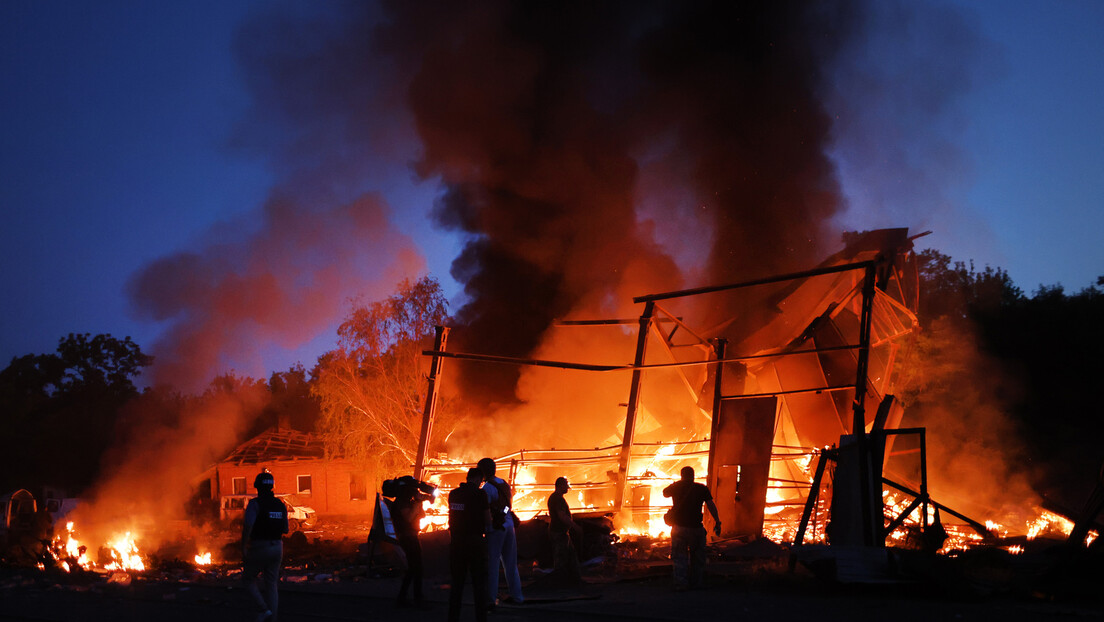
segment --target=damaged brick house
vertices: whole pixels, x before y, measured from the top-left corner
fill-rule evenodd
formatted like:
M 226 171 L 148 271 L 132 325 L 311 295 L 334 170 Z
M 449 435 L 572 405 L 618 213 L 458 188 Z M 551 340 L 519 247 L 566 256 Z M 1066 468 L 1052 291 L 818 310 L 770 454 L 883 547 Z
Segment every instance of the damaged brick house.
M 339 517 L 371 517 L 374 498 L 370 474 L 345 460 L 325 458 L 321 439 L 314 435 L 276 426 L 241 444 L 222 460 L 210 467 L 196 478 L 197 491 L 196 500 L 201 512 L 224 519 L 233 519 L 240 515 L 248 499 L 255 495 L 253 480 L 262 469 L 271 472 L 275 479 L 275 493 L 299 505 L 308 506 L 320 516 Z

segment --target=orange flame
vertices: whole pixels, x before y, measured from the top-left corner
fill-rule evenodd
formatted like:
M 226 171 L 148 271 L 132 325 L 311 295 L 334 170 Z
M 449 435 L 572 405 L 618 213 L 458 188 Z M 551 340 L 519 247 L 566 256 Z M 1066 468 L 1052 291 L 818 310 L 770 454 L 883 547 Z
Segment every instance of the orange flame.
M 138 571 L 145 571 L 145 563 L 141 556 L 134 536 L 128 531 L 114 537 L 101 548 L 101 553 L 110 559 L 101 566 L 87 556 L 88 547 L 81 544 L 77 538 L 74 522 L 70 521 L 66 525 L 66 533 L 55 536 L 48 551 L 62 569 L 68 572 L 74 571 L 73 565 L 85 570 Z

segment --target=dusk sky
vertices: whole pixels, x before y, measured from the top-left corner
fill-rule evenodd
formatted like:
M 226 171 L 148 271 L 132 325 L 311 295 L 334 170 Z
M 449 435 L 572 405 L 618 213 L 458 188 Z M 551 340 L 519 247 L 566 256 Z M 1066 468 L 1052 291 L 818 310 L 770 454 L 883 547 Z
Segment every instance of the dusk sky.
M 277 189 L 290 187 L 301 164 L 291 162 L 280 119 L 267 133 L 263 89 L 242 61 L 252 40 L 281 40 L 256 16 L 274 10 L 315 19 L 338 3 L 243 1 L 156 2 L 8 0 L 0 4 L 0 200 L 5 220 L 0 230 L 0 359 L 54 351 L 58 339 L 71 332 L 131 336 L 148 352 L 163 333 L 171 311 L 136 308 L 128 291 L 143 273 L 142 288 L 156 288 L 149 267 L 166 258 L 210 257 L 233 262 L 241 243 L 271 254 L 308 225 L 296 220 L 268 233 L 258 215 Z M 1104 54 L 1098 39 L 1104 28 L 1104 3 L 1096 0 L 947 2 L 932 0 L 914 6 L 914 16 L 884 8 L 877 12 L 866 53 L 838 70 L 839 110 L 845 110 L 834 155 L 849 208 L 838 220 L 846 228 L 908 227 L 914 232 L 932 230 L 917 246 L 937 249 L 959 260 L 1003 268 L 1026 293 L 1059 282 L 1070 293 L 1091 285 L 1103 274 L 1104 186 Z M 378 192 L 392 213 L 393 227 L 364 242 L 377 250 L 360 255 L 355 238 L 334 241 L 333 256 L 363 266 L 330 276 L 323 267 L 305 276 L 333 278 L 343 296 L 326 307 L 329 316 L 303 319 L 306 334 L 257 330 L 240 338 L 264 341 L 253 354 L 226 363 L 240 372 L 261 377 L 301 360 L 309 369 L 318 355 L 333 346 L 344 299 L 359 293 L 372 300 L 388 293 L 397 279 L 428 269 L 455 299 L 460 289 L 448 274 L 461 242 L 429 223 L 436 184 L 417 181 L 408 166 L 415 156 L 401 119 L 373 130 L 386 145 L 374 152 L 364 188 Z M 901 88 L 871 91 L 855 69 L 869 62 Z M 369 217 L 373 208 L 334 218 L 333 226 Z M 929 84 L 938 97 L 918 102 L 915 84 Z M 927 38 L 931 31 L 954 39 Z

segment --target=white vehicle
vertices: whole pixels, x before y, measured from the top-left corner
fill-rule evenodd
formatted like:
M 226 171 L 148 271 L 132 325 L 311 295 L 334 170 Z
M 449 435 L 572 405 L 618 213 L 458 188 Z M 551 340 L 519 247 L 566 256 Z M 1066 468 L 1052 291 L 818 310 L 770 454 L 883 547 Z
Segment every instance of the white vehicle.
M 289 529 L 293 532 L 303 527 L 310 527 L 316 521 L 316 512 L 308 506 L 302 504 L 301 500 L 294 494 L 278 494 L 277 497 L 284 501 L 288 508 Z M 220 519 L 239 523 L 243 519 L 245 507 L 253 495 L 226 495 L 221 498 L 220 513 Z
M 302 527 L 309 527 L 315 522 L 316 516 L 316 511 L 308 506 L 302 504 L 301 500 L 294 494 L 275 495 L 282 499 L 288 507 L 289 530 L 293 532 L 298 530 Z

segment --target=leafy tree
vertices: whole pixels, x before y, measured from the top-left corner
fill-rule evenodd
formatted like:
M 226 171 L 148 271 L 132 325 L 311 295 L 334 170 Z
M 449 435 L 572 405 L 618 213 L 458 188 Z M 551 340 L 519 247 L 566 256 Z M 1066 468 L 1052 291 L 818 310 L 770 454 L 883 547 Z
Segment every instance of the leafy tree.
M 941 318 L 951 318 L 961 320 L 975 317 L 978 313 L 992 313 L 1023 300 L 1022 290 L 1015 286 L 1006 271 L 988 266 L 983 271 L 977 271 L 972 261 L 968 264 L 960 261 L 955 262 L 947 255 L 932 249 L 927 249 L 917 254 L 920 282 L 920 305 L 918 316 L 922 326 Z
M 1104 420 L 1101 416 L 1097 388 L 1104 371 L 1104 292 L 1093 286 L 1068 295 L 1061 285 L 1039 286 L 1032 296 L 993 314 L 979 316 L 978 325 L 986 350 L 1012 372 L 1020 387 L 1020 395 L 1012 411 L 1030 443 L 1030 456 L 1036 487 L 1049 497 L 1072 509 L 1078 509 L 1094 486 L 1104 455 Z
M 71 334 L 59 340 L 56 354 L 28 355 L 14 359 L 0 374 L 0 437 L 21 440 L 8 448 L 1 477 L 5 485 L 24 487 L 45 484 L 82 488 L 94 480 L 104 453 L 112 443 L 116 422 L 124 405 L 139 394 L 133 380 L 152 362 L 129 337 L 119 340 L 108 335 Z
M 393 295 L 384 300 L 354 308 L 338 330 L 338 348 L 320 357 L 313 392 L 321 401 L 321 427 L 328 455 L 340 455 L 366 466 L 373 466 L 380 472 L 405 470 L 415 460 L 427 387 L 428 360 L 420 352 L 431 345 L 435 326 L 443 323 L 447 316 L 447 302 L 437 281 L 428 276 L 414 282 L 404 281 Z M 450 410 L 446 399 L 440 401 L 435 424 L 437 430 L 448 430 Z
M 302 365 L 298 364 L 283 372 L 272 372 L 267 385 L 271 395 L 270 402 L 264 413 L 264 420 L 271 422 L 280 422 L 295 430 L 306 431 L 313 430 L 320 417 L 320 403 L 318 397 L 311 392 L 312 380 Z
M 1104 417 L 1100 417 L 1096 386 L 1104 372 L 1104 292 L 1092 286 L 1070 296 L 1061 285 L 1041 285 L 1027 298 L 1003 270 L 986 267 L 981 271 L 933 250 L 919 252 L 921 285 L 920 331 L 912 359 L 905 365 L 900 394 L 913 420 L 930 428 L 933 446 L 931 462 L 949 465 L 965 456 L 988 458 L 969 467 L 955 469 L 953 488 L 1000 491 L 1006 498 L 1018 496 L 1019 504 L 1027 501 L 1022 482 L 1060 507 L 1079 508 L 1094 483 L 1104 454 Z M 984 472 L 995 486 L 977 482 L 963 486 L 963 473 Z M 1000 501 L 973 493 L 973 501 Z M 931 471 L 935 488 L 942 471 Z

